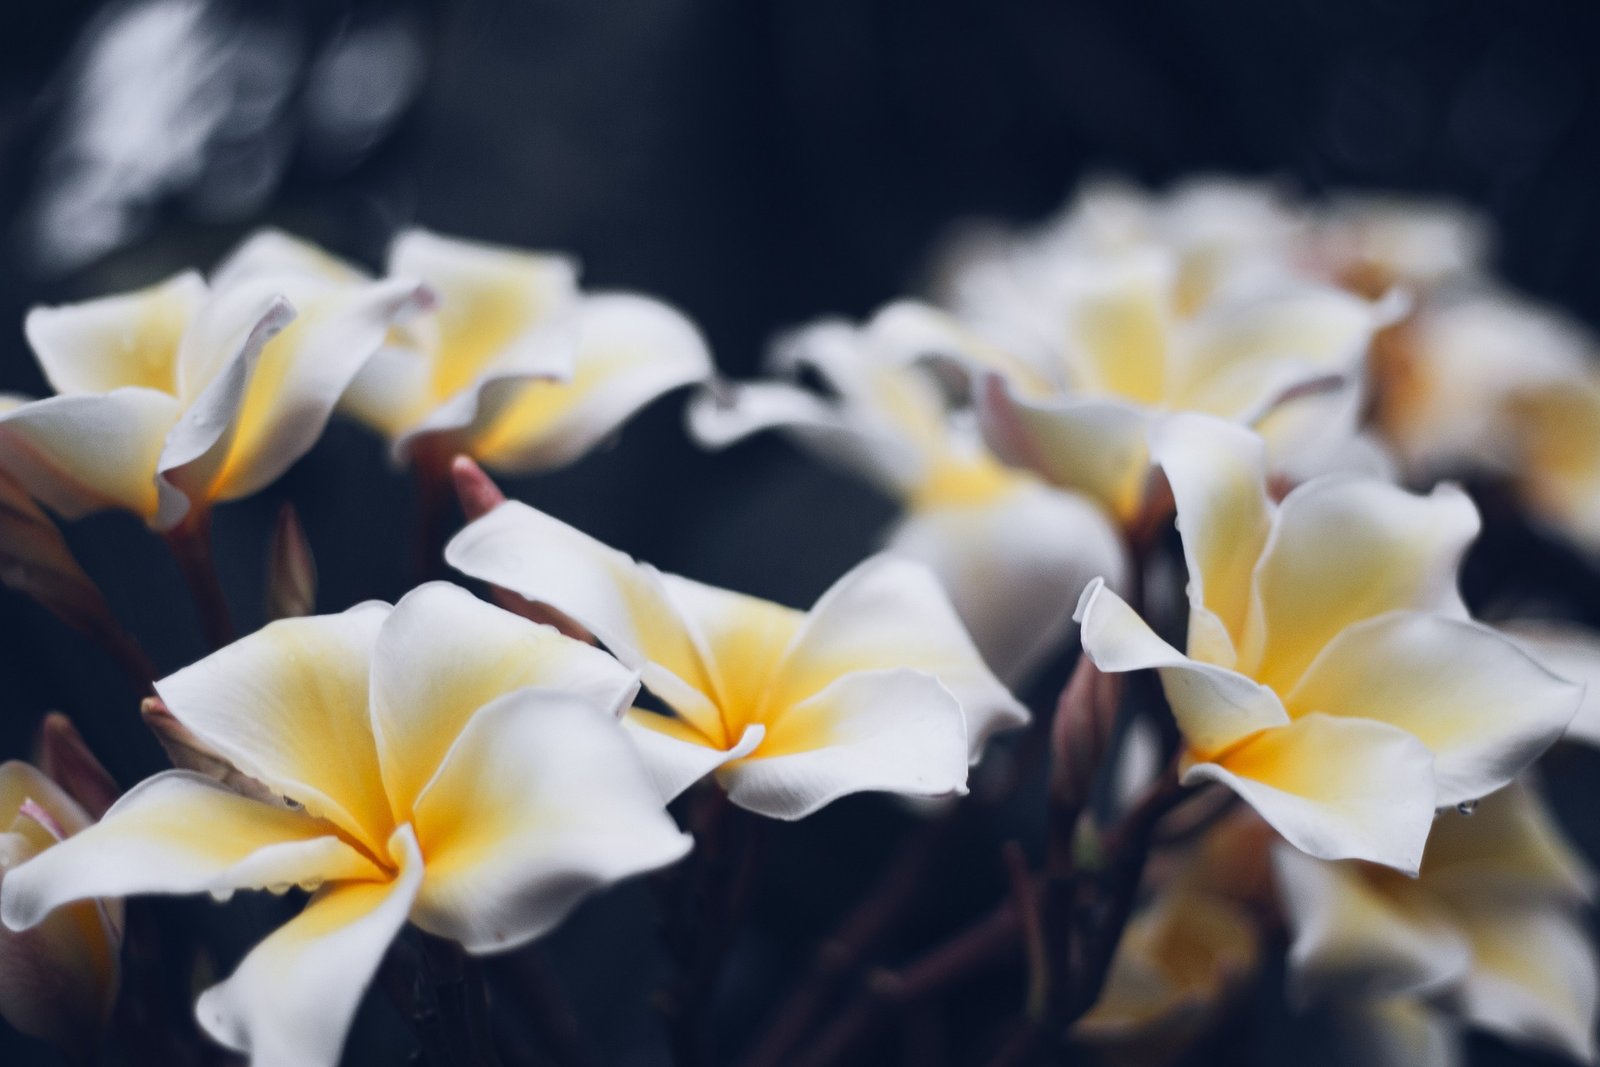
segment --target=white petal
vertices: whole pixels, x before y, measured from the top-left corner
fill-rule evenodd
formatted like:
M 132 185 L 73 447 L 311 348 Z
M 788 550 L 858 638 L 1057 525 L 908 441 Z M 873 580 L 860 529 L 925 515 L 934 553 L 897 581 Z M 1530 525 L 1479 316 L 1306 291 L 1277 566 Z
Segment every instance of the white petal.
M 1542 803 L 1528 776 L 1476 802 L 1470 814 L 1453 811 L 1440 812 L 1430 835 L 1422 873 L 1429 891 L 1465 911 L 1527 905 L 1534 900 L 1578 906 L 1594 898 L 1595 877 L 1584 858 L 1565 837 L 1551 812 Z
M 532 685 L 562 690 L 603 716 L 617 718 L 638 692 L 638 676 L 598 649 L 485 602 L 448 583 L 434 581 L 406 594 L 383 622 L 372 651 L 371 717 L 384 784 L 396 821 L 407 821 L 413 802 L 479 709 L 501 696 Z
M 1456 487 L 1443 484 L 1428 496 L 1418 496 L 1382 482 L 1347 476 L 1326 476 L 1295 489 L 1284 500 L 1255 574 L 1256 594 L 1240 658 L 1248 672 L 1282 692 L 1289 691 L 1315 656 L 1337 633 L 1356 622 L 1392 611 L 1435 611 L 1465 617 L 1456 582 L 1461 557 L 1479 530 L 1478 513 L 1469 499 Z
M 1600 637 L 1591 630 L 1574 625 L 1532 620 L 1518 620 L 1498 628 L 1557 676 L 1584 686 L 1584 694 L 1578 710 L 1568 728 L 1566 736 L 1574 740 L 1600 745 Z
M 1293 992 L 1302 1003 L 1343 999 L 1376 999 L 1436 991 L 1462 978 L 1471 965 L 1471 947 L 1449 920 L 1449 915 L 1417 893 L 1387 894 L 1360 864 L 1321 861 L 1281 844 L 1274 848 L 1272 859 L 1280 897 L 1292 936 L 1289 959 Z
M 1151 456 L 1162 469 L 1172 489 L 1187 568 L 1190 609 L 1188 649 L 1194 657 L 1232 667 L 1241 640 L 1252 597 L 1252 575 L 1271 528 L 1272 507 L 1267 490 L 1263 442 L 1254 434 L 1239 425 L 1204 416 L 1179 414 L 1161 420 L 1151 429 Z
M 376 865 L 339 836 L 332 826 L 301 813 L 238 796 L 210 779 L 186 771 L 168 771 L 140 783 L 119 800 L 98 823 L 52 847 L 7 874 L 0 888 L 0 909 L 6 925 L 16 930 L 37 924 L 53 908 L 75 900 L 143 894 L 226 893 L 237 889 L 315 885 L 332 879 L 376 876 Z
M 722 766 L 753 752 L 765 736 L 765 727 L 758 724 L 746 726 L 736 745 L 727 750 L 680 719 L 637 708 L 629 711 L 622 720 L 664 804 L 670 802 L 692 785 Z
M 24 326 L 28 341 L 53 389 L 60 395 L 107 393 L 120 388 L 135 387 L 173 394 L 177 388 L 177 355 L 181 337 L 206 298 L 206 285 L 197 273 L 185 272 L 149 288 L 66 306 L 35 308 L 28 313 Z
M 269 274 L 245 284 L 282 291 L 298 310 L 298 317 L 263 347 L 250 376 L 226 459 L 210 492 L 214 499 L 227 500 L 250 495 L 278 478 L 317 442 L 337 401 L 367 360 L 377 351 L 392 326 L 430 303 L 432 295 L 417 283 L 403 279 L 363 284 L 334 285 L 302 275 Z
M 855 567 L 825 592 L 805 618 L 783 660 L 773 684 L 783 691 L 782 704 L 791 705 L 810 698 L 837 679 L 853 671 L 909 669 L 933 675 L 953 694 L 965 716 L 972 759 L 977 760 L 987 739 L 996 731 L 1026 724 L 1028 711 L 1002 685 L 985 664 L 934 574 L 921 564 L 880 554 Z
M 1366 1067 L 1465 1067 L 1468 1061 L 1459 1024 L 1442 1009 L 1421 999 L 1402 997 L 1383 1001 L 1348 1002 L 1337 1006 L 1348 1048 L 1349 1062 L 1362 1064 Z
M 780 382 L 731 383 L 700 391 L 692 399 L 688 410 L 689 430 L 703 447 L 719 448 L 766 429 L 781 428 L 802 445 L 827 461 L 857 472 L 890 495 L 898 497 L 911 493 L 925 470 L 925 458 L 911 442 L 880 423 L 855 417 L 854 413 L 825 402 L 798 386 Z
M 415 826 L 427 858 L 427 869 L 416 905 L 415 921 L 426 930 L 461 942 L 468 951 L 479 953 L 509 949 L 550 931 L 586 894 L 615 881 L 677 861 L 692 845 L 666 813 L 656 789 L 619 723 L 570 693 L 529 688 L 485 705 L 472 719 L 415 805 Z
M 166 438 L 159 464 L 160 478 L 189 500 L 205 501 L 227 457 L 228 445 L 234 436 L 250 380 L 264 346 L 294 318 L 294 308 L 272 287 L 251 287 L 235 291 L 213 292 L 185 334 L 178 356 L 179 396 L 185 407 Z M 164 496 L 152 526 L 168 530 L 185 516 L 189 503 Z
M 179 403 L 171 395 L 144 388 L 121 388 L 103 395 L 64 396 L 25 403 L 0 414 L 0 462 L 35 497 L 64 518 L 75 519 L 108 507 L 123 508 L 150 522 L 166 506 L 186 509 L 186 500 L 169 487 L 163 495 L 156 474 L 165 440 L 179 416 Z
M 338 614 L 277 621 L 156 683 L 157 691 L 175 718 L 238 769 L 357 836 L 375 853 L 382 851 L 393 823 L 385 794 L 368 709 L 369 675 L 374 644 L 389 606 L 368 603 Z
M 467 526 L 446 546 L 445 560 L 462 572 L 563 611 L 593 633 L 625 664 L 644 673 L 644 683 L 681 713 L 709 731 L 720 717 L 710 698 L 713 688 L 691 627 L 666 592 L 658 573 L 566 524 L 518 502 L 506 502 Z
M 1167 698 L 1187 745 L 1200 754 L 1221 752 L 1255 732 L 1288 723 L 1288 716 L 1274 692 L 1231 670 L 1188 658 L 1158 637 L 1138 614 L 1099 580 L 1086 588 L 1077 610 L 1084 651 L 1100 670 L 1112 673 L 1148 669 L 1158 669 Z
M 439 297 L 439 310 L 432 320 L 418 325 L 420 347 L 428 354 L 428 386 L 422 409 L 391 413 L 384 421 L 407 425 L 407 430 L 393 442 L 397 457 L 405 457 L 421 434 L 455 434 L 488 424 L 514 400 L 528 380 L 566 377 L 571 373 L 577 336 L 575 267 L 566 259 L 441 237 L 417 229 L 399 235 L 391 251 L 388 265 L 393 276 L 421 279 Z
M 713 370 L 704 340 L 688 318 L 664 303 L 633 294 L 615 293 L 586 297 L 577 308 L 578 347 L 570 380 L 529 382 L 470 440 L 470 452 L 488 467 L 520 474 L 554 468 L 574 462 L 612 433 L 635 412 L 668 391 L 706 379 Z
M 940 796 L 965 792 L 969 748 L 960 705 L 945 687 L 928 675 L 908 670 L 869 670 L 846 675 L 800 705 L 787 709 L 777 729 L 771 728 L 755 755 L 723 766 L 716 774 L 734 804 L 766 816 L 792 821 L 809 815 L 837 798 L 862 791 L 880 791 L 912 796 Z
M 1212 305 L 1192 322 L 1183 370 L 1186 380 L 1177 391 L 1182 407 L 1251 421 L 1272 401 L 1299 383 L 1356 371 L 1377 328 L 1392 315 L 1391 310 L 1334 287 L 1303 286 Z
M 887 538 L 888 552 L 925 563 L 938 577 L 985 660 L 999 677 L 1015 684 L 1067 641 L 1074 607 L 1089 581 L 1100 576 L 1117 588 L 1126 581 L 1127 561 L 1120 535 L 1101 510 L 1084 498 L 1029 481 L 1022 481 L 989 504 L 934 506 L 909 513 Z
M 1439 807 L 1483 797 L 1507 784 L 1562 735 L 1582 699 L 1581 687 L 1556 678 L 1506 638 L 1472 621 L 1411 612 L 1398 612 L 1359 622 L 1336 635 L 1317 657 L 1285 700 L 1292 714 L 1314 712 L 1386 721 L 1416 736 L 1433 751 Z
M 1418 870 L 1434 813 L 1434 788 L 1431 753 L 1414 736 L 1385 723 L 1312 714 L 1277 728 L 1262 731 L 1211 762 L 1193 764 L 1184 774 L 1184 782 L 1215 780 L 1235 791 L 1292 845 L 1321 860 L 1362 859 L 1414 874 Z
M 1579 915 L 1563 908 L 1501 908 L 1476 916 L 1467 928 L 1473 942 L 1474 968 L 1459 991 L 1462 1010 L 1470 1021 L 1509 1039 L 1551 1048 L 1585 1063 L 1593 1063 L 1597 1055 L 1595 1036 L 1597 1009 L 1600 1005 L 1599 969 L 1588 923 Z
M 196 1006 L 196 1017 L 208 1034 L 225 1046 L 248 1055 L 252 1067 L 336 1067 L 352 1018 L 387 949 L 405 922 L 423 876 L 423 860 L 410 826 L 399 828 L 388 848 L 399 869 L 392 879 L 331 884 L 312 897 L 304 911 L 253 949 L 227 980 L 203 993 Z
M 1121 522 L 1131 521 L 1143 504 L 1149 465 L 1146 412 L 1118 401 L 1075 399 L 1038 400 L 1016 393 L 1008 380 L 991 374 L 982 380 L 978 400 L 984 438 L 996 454 L 1010 463 L 1031 469 L 1052 483 L 1093 497 Z

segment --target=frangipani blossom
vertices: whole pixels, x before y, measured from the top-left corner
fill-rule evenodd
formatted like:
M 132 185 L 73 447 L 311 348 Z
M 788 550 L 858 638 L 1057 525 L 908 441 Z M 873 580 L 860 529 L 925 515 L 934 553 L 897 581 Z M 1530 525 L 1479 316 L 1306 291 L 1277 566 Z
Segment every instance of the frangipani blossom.
M 1023 249 L 991 265 L 981 285 L 973 279 L 960 288 L 953 308 L 968 337 L 939 354 L 972 367 L 984 435 L 996 453 L 1009 462 L 1034 470 L 1053 483 L 1092 495 L 1124 523 L 1136 517 L 1145 505 L 1150 460 L 1149 427 L 1171 412 L 1200 412 L 1259 427 L 1276 440 L 1269 416 L 1290 400 L 1331 391 L 1329 414 L 1347 436 L 1354 436 L 1356 405 L 1346 395 L 1359 389 L 1362 363 L 1374 333 L 1398 313 L 1395 301 L 1372 302 L 1329 285 L 1292 276 L 1286 270 L 1247 286 L 1222 286 L 1197 306 L 1186 306 L 1182 255 L 1172 247 L 1152 242 L 1104 252 L 1073 252 L 1040 258 Z
M 1178 891 L 1162 894 L 1132 920 L 1118 948 L 1099 1001 L 1073 1027 L 1073 1039 L 1095 1047 L 1103 1063 L 1149 1066 L 1179 1061 L 1205 1031 L 1215 1023 L 1259 964 L 1260 936 L 1250 916 L 1236 902 L 1202 893 Z
M 1028 714 L 986 668 L 933 574 L 918 564 L 888 556 L 874 557 L 844 576 L 807 613 L 655 570 L 520 502 L 505 502 L 468 526 L 446 548 L 448 562 L 470 575 L 557 609 L 593 633 L 625 664 L 640 671 L 645 686 L 673 710 L 673 717 L 635 708 L 625 719 L 667 799 L 713 771 L 735 805 L 783 820 L 800 818 L 849 793 L 873 790 L 937 797 L 964 790 L 968 766 L 993 731 L 1025 722 Z
M 1188 572 L 1189 617 L 1186 654 L 1170 646 L 1109 589 L 1092 585 L 1079 607 L 1084 649 L 1102 671 L 1157 669 L 1184 740 L 1184 780 L 1217 780 L 1238 793 L 1293 845 L 1321 858 L 1360 858 L 1414 872 L 1436 809 L 1481 797 L 1507 784 L 1563 732 L 1578 708 L 1583 688 L 1555 677 L 1503 636 L 1470 620 L 1455 585 L 1459 560 L 1478 529 L 1477 512 L 1463 494 L 1447 486 L 1424 498 L 1372 479 L 1333 474 L 1301 485 L 1275 505 L 1267 492 L 1263 445 L 1254 434 L 1220 420 L 1185 415 L 1166 422 L 1151 443 L 1173 493 Z
M 1600 969 L 1581 908 L 1592 896 L 1592 876 L 1568 846 L 1530 788 L 1518 784 L 1484 800 L 1471 816 L 1449 813 L 1440 817 L 1416 880 L 1365 863 L 1324 863 L 1282 846 L 1273 854 L 1283 906 L 1293 938 L 1290 950 L 1291 987 L 1298 999 L 1374 1005 L 1363 1022 L 1395 1032 L 1386 1043 L 1396 1056 L 1380 1063 L 1411 1064 L 1417 1050 L 1435 1049 L 1433 1062 L 1454 1063 L 1447 1031 L 1462 1023 L 1495 1032 L 1508 1039 L 1553 1048 L 1585 1063 L 1596 1060 L 1595 1025 L 1600 1003 Z
M 275 479 L 314 444 L 341 393 L 393 324 L 427 302 L 427 292 L 411 281 L 368 282 L 318 250 L 280 234 L 264 233 L 247 242 L 209 285 L 196 273 L 184 273 L 147 289 L 73 305 L 34 309 L 26 319 L 27 338 L 57 396 L 29 402 L 10 397 L 0 415 L 0 462 L 35 496 L 63 517 L 74 518 L 106 508 L 125 508 L 163 532 L 212 504 L 249 495 Z
M 697 330 L 684 316 L 660 301 L 629 293 L 580 294 L 574 264 L 564 257 L 531 253 L 452 239 L 413 229 L 397 237 L 388 259 L 391 274 L 422 278 L 439 296 L 438 313 L 396 333 L 357 379 L 344 399 L 344 409 L 390 438 L 396 460 L 405 463 L 424 442 L 442 457 L 466 452 L 491 469 L 514 473 L 539 471 L 572 463 L 619 427 L 633 413 L 667 391 L 704 379 L 712 372 L 708 352 Z
M 690 407 L 690 427 L 703 445 L 720 446 L 765 428 L 780 427 L 820 454 L 852 468 L 901 503 L 905 514 L 886 536 L 888 551 L 926 563 L 939 577 L 987 661 L 1000 676 L 1016 680 L 1062 643 L 1071 624 L 1071 608 L 1089 580 L 1102 575 L 1120 588 L 1127 563 L 1118 532 L 1092 501 L 1048 486 L 1030 474 L 1002 465 L 986 448 L 967 412 L 953 412 L 927 369 L 910 363 L 922 331 L 921 308 L 896 304 L 859 329 L 842 322 L 823 322 L 801 331 L 773 350 L 773 370 L 792 375 L 814 370 L 833 391 L 829 398 L 781 381 L 722 386 L 699 393 Z
M 82 900 L 55 912 L 35 928 L 22 932 L 0 929 L 0 1015 L 20 1031 L 49 1040 L 78 1057 L 90 1052 L 113 1012 L 119 985 L 123 913 L 119 900 Z M 0 819 L 6 828 L 0 832 L 0 893 L 18 866 L 56 846 L 63 839 L 82 831 L 94 821 L 77 802 L 37 768 L 19 761 L 0 762 Z
M 184 728 L 288 804 L 251 799 L 191 771 L 164 772 L 133 788 L 96 824 L 9 873 L 0 891 L 0 916 L 13 930 L 35 926 L 60 905 L 91 897 L 303 887 L 313 893 L 304 911 L 251 952 L 228 980 L 202 994 L 196 1012 L 208 1034 L 263 1067 L 335 1064 L 357 1003 L 393 938 L 406 920 L 479 954 L 514 947 L 548 931 L 591 889 L 678 860 L 691 844 L 670 820 L 616 717 L 637 691 L 637 677 L 600 651 L 486 604 L 455 587 L 436 582 L 416 589 L 394 606 L 367 603 L 340 614 L 279 621 L 160 681 L 156 689 Z

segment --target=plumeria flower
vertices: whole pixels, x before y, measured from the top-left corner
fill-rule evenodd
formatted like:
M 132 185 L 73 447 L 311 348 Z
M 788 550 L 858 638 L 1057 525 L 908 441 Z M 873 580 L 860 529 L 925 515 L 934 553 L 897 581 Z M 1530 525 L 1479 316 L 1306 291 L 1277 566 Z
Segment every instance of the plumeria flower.
M 1371 1005 L 1364 1020 L 1391 1035 L 1386 1044 L 1396 1054 L 1431 1048 L 1444 1053 L 1427 1062 L 1457 1062 L 1448 1032 L 1464 1024 L 1562 1052 L 1585 1063 L 1596 1059 L 1595 1026 L 1600 1004 L 1600 970 L 1582 908 L 1592 897 L 1592 877 L 1564 840 L 1530 788 L 1519 784 L 1484 800 L 1470 817 L 1453 813 L 1440 817 L 1416 880 L 1365 863 L 1325 863 L 1280 846 L 1274 856 L 1282 902 L 1291 932 L 1291 990 L 1300 1001 Z M 1397 1056 L 1381 1063 L 1425 1062 Z
M 616 718 L 637 691 L 637 677 L 600 651 L 486 604 L 457 588 L 437 582 L 415 590 L 394 606 L 366 603 L 339 614 L 278 621 L 156 684 L 171 713 L 203 743 L 287 804 L 247 797 L 193 771 L 166 771 L 133 788 L 97 823 L 9 872 L 0 891 L 0 916 L 11 929 L 34 928 L 63 904 L 94 897 L 301 887 L 313 893 L 305 910 L 251 952 L 229 979 L 201 995 L 196 1014 L 209 1035 L 260 1065 L 335 1065 L 355 1008 L 395 934 L 407 921 L 478 954 L 514 947 L 548 931 L 591 889 L 680 859 L 691 843 L 672 823 Z
M 999 456 L 1056 484 L 1091 495 L 1125 523 L 1145 509 L 1150 461 L 1148 429 L 1170 412 L 1202 412 L 1260 428 L 1275 443 L 1279 435 L 1271 417 L 1287 404 L 1332 394 L 1315 416 L 1354 437 L 1362 364 L 1373 335 L 1401 310 L 1397 300 L 1372 301 L 1317 281 L 1293 277 L 1286 269 L 1243 285 L 1218 285 L 1196 306 L 1182 287 L 1184 259 L 1179 250 L 1159 242 L 1042 256 L 1028 248 L 1003 257 L 957 288 L 952 310 L 963 325 L 962 334 L 937 356 L 969 367 L 985 436 Z M 1297 435 L 1286 431 L 1273 456 L 1291 464 Z
M 1074 1040 L 1095 1047 L 1101 1063 L 1149 1065 L 1177 1062 L 1220 1017 L 1260 963 L 1260 936 L 1250 916 L 1235 902 L 1199 892 L 1164 892 L 1131 921 L 1118 948 L 1100 999 L 1073 1027 Z
M 47 1039 L 77 1056 L 88 1055 L 112 1014 L 119 987 L 123 914 L 119 900 L 80 899 L 26 932 L 0 929 L 0 1015 L 21 1032 Z M 56 847 L 61 841 L 81 832 L 94 821 L 78 802 L 37 768 L 17 760 L 0 765 L 0 876 L 1 893 L 20 865 Z
M 1308 481 L 1275 505 L 1267 492 L 1263 443 L 1254 434 L 1219 419 L 1184 415 L 1167 421 L 1152 438 L 1152 449 L 1173 493 L 1188 572 L 1189 619 L 1185 653 L 1166 643 L 1124 602 L 1103 585 L 1091 585 L 1079 607 L 1084 649 L 1102 671 L 1157 669 L 1184 741 L 1183 772 L 1186 781 L 1217 780 L 1236 792 L 1293 845 L 1323 859 L 1358 858 L 1415 871 L 1436 808 L 1470 801 L 1504 786 L 1564 731 L 1578 707 L 1583 688 L 1555 677 L 1502 635 L 1469 619 L 1455 583 L 1460 557 L 1479 529 L 1476 511 L 1463 493 L 1448 485 L 1423 498 L 1374 479 L 1334 475 Z
M 1346 195 L 1316 215 L 1315 225 L 1298 240 L 1295 257 L 1301 265 L 1354 290 L 1375 297 L 1398 285 L 1424 298 L 1438 289 L 1476 277 L 1485 269 L 1489 248 L 1487 219 L 1453 202 L 1392 197 Z
M 162 532 L 218 503 L 252 494 L 279 476 L 314 444 L 341 393 L 393 324 L 427 302 L 428 294 L 414 281 L 369 282 L 318 250 L 280 234 L 264 233 L 247 242 L 209 284 L 192 271 L 131 293 L 29 312 L 25 325 L 29 343 L 57 396 L 31 402 L 11 396 L 0 407 L 0 462 L 37 498 L 68 519 L 107 508 L 126 509 Z
M 657 571 L 524 504 L 506 501 L 465 528 L 446 548 L 447 561 L 465 573 L 561 611 L 592 633 L 625 664 L 640 671 L 644 685 L 674 712 L 673 716 L 635 708 L 625 719 L 668 800 L 713 770 L 734 804 L 767 816 L 796 820 L 849 793 L 874 789 L 914 796 L 943 796 L 964 790 L 968 766 L 993 731 L 1025 722 L 1028 714 L 987 669 L 931 571 L 891 555 L 872 558 L 839 580 L 808 613 Z
M 1495 290 L 1478 288 L 1439 296 L 1384 334 L 1373 351 L 1374 423 L 1413 481 L 1424 482 L 1441 474 L 1467 472 L 1490 475 L 1500 480 L 1535 519 L 1588 550 L 1600 549 L 1600 375 L 1593 367 L 1598 346 L 1590 332 L 1558 312 Z
M 1175 857 L 1153 856 L 1144 881 L 1149 902 L 1134 916 L 1118 947 L 1099 1000 L 1073 1027 L 1073 1039 L 1094 1046 L 1101 1061 L 1146 1066 L 1179 1061 L 1225 1016 L 1260 968 L 1263 954 L 1262 933 L 1258 919 L 1274 901 L 1268 846 L 1277 836 L 1247 808 L 1237 807 L 1217 819 L 1191 847 Z
M 1090 500 L 1046 485 L 1030 474 L 1004 466 L 987 450 L 967 412 L 953 412 L 927 368 L 910 363 L 920 334 L 921 309 L 896 304 L 859 329 L 843 322 L 823 322 L 793 335 L 773 351 L 773 370 L 794 376 L 811 370 L 827 383 L 827 397 L 783 381 L 718 386 L 698 394 L 690 408 L 690 426 L 701 443 L 717 447 L 767 427 L 780 427 L 820 454 L 852 468 L 902 504 L 903 515 L 886 537 L 888 551 L 926 563 L 939 577 L 987 661 L 1003 678 L 1017 680 L 1063 642 L 1071 625 L 1071 608 L 1089 579 L 1103 575 L 1120 588 L 1127 564 L 1118 531 Z
M 439 312 L 396 333 L 357 379 L 344 400 L 344 409 L 389 438 L 397 461 L 408 462 L 419 447 L 444 458 L 465 452 L 495 470 L 522 474 L 566 465 L 585 454 L 640 408 L 669 390 L 707 378 L 712 367 L 701 335 L 684 316 L 660 301 L 629 293 L 579 293 L 574 263 L 564 257 L 523 252 L 453 239 L 414 229 L 399 236 L 392 247 L 388 266 L 392 275 L 423 278 L 439 296 Z
M 1098 178 L 1085 183 L 1054 218 L 1021 235 L 987 227 L 971 232 L 943 252 L 934 271 L 939 302 L 956 307 L 985 307 L 1026 314 L 1018 300 L 1025 294 L 1027 275 L 1052 270 L 1052 264 L 1076 257 L 1117 254 L 1147 246 L 1161 246 L 1175 253 L 1177 270 L 1176 301 L 1181 312 L 1192 313 L 1227 290 L 1255 287 L 1262 280 L 1280 278 L 1312 230 L 1312 215 L 1273 183 L 1208 175 L 1184 181 L 1157 196 L 1121 178 Z

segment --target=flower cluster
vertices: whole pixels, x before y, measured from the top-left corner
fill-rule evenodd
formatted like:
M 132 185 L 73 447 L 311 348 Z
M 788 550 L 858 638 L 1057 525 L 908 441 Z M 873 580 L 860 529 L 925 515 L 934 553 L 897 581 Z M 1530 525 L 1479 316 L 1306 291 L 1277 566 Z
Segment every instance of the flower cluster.
M 935 292 L 890 303 L 861 325 L 826 319 L 780 336 L 763 381 L 719 378 L 701 334 L 680 311 L 644 295 L 582 292 L 571 260 L 407 231 L 396 238 L 381 278 L 279 232 L 252 236 L 214 272 L 28 315 L 25 334 L 56 396 L 6 399 L 0 414 L 0 578 L 103 646 L 147 691 L 141 712 L 175 765 L 120 793 L 63 716 L 47 719 L 37 760 L 0 764 L 0 1016 L 83 1057 L 137 1011 L 115 1007 L 149 992 L 122 972 L 148 974 L 155 926 L 124 897 L 271 890 L 305 904 L 197 1001 L 199 1028 L 260 1066 L 336 1064 L 368 987 L 401 988 L 400 1011 L 452 1056 L 493 1057 L 470 957 L 520 950 L 604 887 L 655 870 L 681 975 L 660 998 L 675 1051 L 688 1062 L 702 1057 L 719 965 L 751 878 L 730 856 L 764 819 L 798 820 L 855 793 L 913 797 L 911 840 L 749 1052 L 751 1064 L 840 1062 L 868 1055 L 883 1004 L 933 1000 L 975 968 L 1027 960 L 1027 986 L 996 1062 L 1050 1062 L 1081 1046 L 1112 1062 L 1173 1063 L 1215 1038 L 1285 943 L 1287 1005 L 1353 1021 L 1368 1061 L 1454 1064 L 1469 1026 L 1594 1062 L 1600 971 L 1584 925 L 1593 879 L 1540 801 L 1533 764 L 1562 737 L 1600 738 L 1600 638 L 1559 619 L 1473 618 L 1458 581 L 1488 500 L 1532 535 L 1570 540 L 1579 567 L 1600 547 L 1600 374 L 1583 331 L 1489 280 L 1481 224 L 1441 206 L 1385 201 L 1298 202 L 1268 186 L 1208 179 L 1159 196 L 1101 182 L 1033 232 L 974 231 L 940 257 Z M 869 480 L 902 509 L 883 545 L 803 610 L 658 570 L 502 492 L 483 471 L 528 475 L 577 462 L 644 405 L 685 386 L 691 435 L 718 449 L 770 428 Z M 419 562 L 481 582 L 488 599 L 444 581 L 425 581 L 399 600 L 316 615 L 313 552 L 290 511 L 278 526 L 269 573 L 271 620 L 238 639 L 210 556 L 211 509 L 262 489 L 310 451 L 339 412 L 380 433 L 420 485 Z M 210 653 L 169 673 L 154 670 L 55 525 L 105 508 L 132 512 L 171 545 L 206 624 Z M 937 842 L 975 813 L 1000 826 L 1029 804 L 1035 816 L 1003 829 L 1010 892 L 951 941 L 866 984 L 861 1001 L 821 1018 L 914 893 L 936 891 Z M 1015 695 L 1064 670 L 1081 648 L 1059 698 L 1032 709 Z M 452 484 L 468 522 L 443 543 Z

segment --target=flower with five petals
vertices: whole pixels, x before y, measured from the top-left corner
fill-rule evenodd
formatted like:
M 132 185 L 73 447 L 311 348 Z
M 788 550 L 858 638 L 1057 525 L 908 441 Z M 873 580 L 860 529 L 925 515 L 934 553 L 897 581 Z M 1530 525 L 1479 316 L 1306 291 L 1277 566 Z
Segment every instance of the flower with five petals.
M 395 935 L 407 920 L 476 954 L 510 948 L 549 931 L 588 891 L 680 859 L 691 843 L 672 823 L 615 717 L 637 691 L 637 677 L 600 651 L 479 601 L 456 587 L 437 582 L 415 590 L 394 606 L 366 603 L 340 614 L 279 621 L 160 681 L 156 688 L 174 716 L 205 745 L 287 802 L 280 805 L 243 795 L 186 770 L 161 773 L 132 789 L 97 823 L 9 872 L 0 890 L 0 916 L 13 930 L 33 927 L 62 905 L 87 898 L 301 886 L 312 894 L 305 910 L 252 951 L 229 979 L 201 995 L 196 1014 L 212 1037 L 266 1067 L 335 1064 L 357 1003 Z
M 870 559 L 843 577 L 807 612 L 657 571 L 524 504 L 506 501 L 465 528 L 447 547 L 446 560 L 463 572 L 563 612 L 593 634 L 624 663 L 640 671 L 644 685 L 676 713 L 670 716 L 635 708 L 625 719 L 667 799 L 713 771 L 734 804 L 767 816 L 796 820 L 849 793 L 872 790 L 936 797 L 964 791 L 968 766 L 992 731 L 1026 722 L 1026 712 L 987 669 L 933 574 L 919 564 L 885 555 Z

